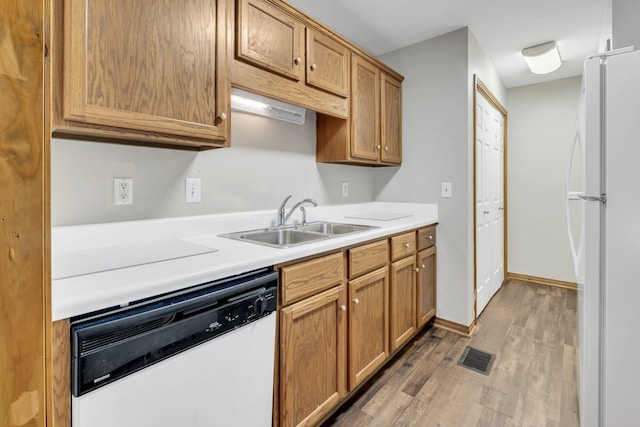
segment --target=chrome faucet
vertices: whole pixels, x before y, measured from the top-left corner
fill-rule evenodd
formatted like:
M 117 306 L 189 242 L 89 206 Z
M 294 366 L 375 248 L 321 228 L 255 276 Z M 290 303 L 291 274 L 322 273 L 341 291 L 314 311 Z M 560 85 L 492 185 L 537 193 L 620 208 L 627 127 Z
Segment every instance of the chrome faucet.
M 300 207 L 303 214 L 303 223 L 306 223 L 306 213 L 302 205 L 305 203 L 309 203 L 313 205 L 313 206 L 317 206 L 317 203 L 314 199 L 306 198 L 294 205 L 290 210 L 288 214 L 285 214 L 285 206 L 287 202 L 293 195 L 288 195 L 283 201 L 280 206 L 278 210 L 278 226 L 284 226 L 289 218 L 298 207 Z

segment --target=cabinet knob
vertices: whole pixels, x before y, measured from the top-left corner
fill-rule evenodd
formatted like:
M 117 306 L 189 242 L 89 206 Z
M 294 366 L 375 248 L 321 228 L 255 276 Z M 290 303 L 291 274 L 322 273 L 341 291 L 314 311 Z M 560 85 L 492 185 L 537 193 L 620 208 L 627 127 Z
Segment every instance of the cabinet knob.
M 315 71 L 317 67 L 316 64 L 311 64 L 310 68 L 313 72 L 314 69 Z
M 378 151 L 381 149 L 381 145 L 377 145 L 376 148 L 377 152 Z
M 296 57 L 294 60 L 294 64 L 297 65 L 299 65 L 301 63 L 301 59 L 300 57 Z
M 416 268 L 413 270 L 417 273 L 420 271 L 418 270 L 420 269 Z
M 433 236 L 432 235 L 428 235 L 427 237 L 429 240 L 433 240 Z
M 409 243 L 405 243 L 404 246 L 404 247 L 408 249 L 410 246 L 410 244 Z
M 356 304 L 360 304 L 358 303 L 360 302 L 358 298 L 356 298 L 352 301 Z
M 221 112 L 223 113 L 220 113 L 219 117 L 221 121 L 225 121 L 227 118 L 227 114 L 225 112 Z
M 385 146 L 385 151 L 388 151 L 389 149 L 389 147 L 387 146 Z
M 421 267 L 423 270 L 426 269 L 426 265 L 422 264 Z
M 341 305 L 340 308 L 340 310 L 344 312 L 345 310 L 346 312 L 346 307 L 345 305 Z

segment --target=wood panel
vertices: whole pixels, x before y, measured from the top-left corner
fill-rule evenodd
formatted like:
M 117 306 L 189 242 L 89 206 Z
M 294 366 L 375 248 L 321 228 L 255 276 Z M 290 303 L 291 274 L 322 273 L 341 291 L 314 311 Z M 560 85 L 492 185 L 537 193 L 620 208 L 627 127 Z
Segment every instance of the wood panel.
M 70 362 L 71 358 L 70 343 L 70 324 L 68 319 L 65 319 L 53 322 L 51 339 L 52 343 L 51 348 L 51 371 L 50 376 L 51 380 L 50 391 L 52 396 L 47 423 L 48 427 L 71 427 L 71 366 Z
M 52 2 L 51 50 L 52 56 L 54 119 L 52 123 L 54 134 L 113 142 L 114 137 L 118 142 L 196 149 L 204 149 L 225 146 L 230 127 L 225 119 L 230 105 L 226 47 L 227 8 L 225 0 L 191 2 L 186 4 L 177 2 L 143 2 L 123 0 L 117 9 L 104 0 L 75 0 L 68 2 Z
M 436 244 L 436 225 L 431 225 L 433 226 L 426 227 L 418 230 L 418 235 L 417 240 L 418 238 L 417 246 L 418 246 L 417 250 L 422 250 L 432 246 Z
M 288 304 L 341 283 L 344 276 L 344 272 L 343 253 L 339 252 L 282 268 L 280 274 L 280 283 L 283 305 Z
M 348 49 L 333 39 L 324 34 L 310 28 L 306 28 L 306 82 L 308 84 L 346 98 L 349 94 L 350 58 L 350 53 Z
M 415 289 L 416 285 L 415 257 L 411 256 L 391 264 L 390 311 L 390 349 L 392 353 L 406 343 L 416 333 L 416 316 Z
M 346 291 L 344 286 L 340 285 L 281 310 L 281 356 L 280 400 L 281 426 L 295 426 L 314 425 L 334 407 L 346 393 L 346 338 L 347 314 L 345 305 Z
M 354 278 L 360 275 L 374 270 L 386 264 L 389 257 L 388 240 L 384 239 L 379 241 L 359 246 L 348 250 L 348 263 L 349 277 Z
M 389 332 L 388 309 L 389 292 L 388 275 L 388 267 L 383 267 L 364 276 L 349 282 L 349 302 L 350 306 L 349 317 L 349 390 L 352 390 L 366 379 L 384 363 L 389 353 Z
M 0 423 L 9 426 L 44 426 L 46 422 L 45 333 L 50 317 L 48 303 L 50 299 L 49 252 L 50 233 L 48 180 L 49 168 L 48 138 L 44 132 L 44 82 L 43 78 L 44 44 L 44 4 L 42 0 L 0 0 L 0 91 L 2 98 L 0 105 L 0 206 L 0 373 Z
M 398 235 L 391 237 L 391 258 L 393 262 L 399 259 L 416 253 L 416 235 L 415 231 Z
M 301 80 L 304 68 L 304 64 L 302 39 L 304 35 L 304 27 L 301 22 L 265 0 L 242 0 L 238 2 L 236 35 L 237 41 L 238 57 L 252 64 L 297 81 Z
M 417 253 L 417 268 L 418 270 L 416 295 L 417 323 L 418 328 L 421 328 L 436 315 L 436 301 L 437 295 L 436 290 L 437 274 L 436 247 L 432 246 Z
M 379 68 L 367 60 L 356 55 L 352 55 L 352 80 L 351 103 L 351 156 L 360 159 L 378 161 L 380 157 L 380 73 Z
M 382 80 L 381 87 L 381 106 L 380 110 L 381 118 L 381 161 L 399 165 L 402 161 L 402 134 L 401 130 L 402 118 L 402 102 L 401 98 L 402 82 L 392 77 L 386 73 L 382 72 L 381 75 Z

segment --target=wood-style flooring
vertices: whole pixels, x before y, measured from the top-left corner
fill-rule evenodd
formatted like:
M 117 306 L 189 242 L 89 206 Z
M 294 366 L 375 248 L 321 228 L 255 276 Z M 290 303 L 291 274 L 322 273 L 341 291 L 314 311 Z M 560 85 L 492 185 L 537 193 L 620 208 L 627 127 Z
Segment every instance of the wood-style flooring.
M 577 330 L 576 291 L 511 280 L 493 298 L 478 320 L 478 331 L 473 337 L 467 338 L 436 327 L 423 331 L 330 418 L 322 426 L 448 426 L 527 426 L 538 427 L 547 426 L 570 427 L 579 425 L 577 386 Z M 497 355 L 489 376 L 457 365 L 467 345 Z

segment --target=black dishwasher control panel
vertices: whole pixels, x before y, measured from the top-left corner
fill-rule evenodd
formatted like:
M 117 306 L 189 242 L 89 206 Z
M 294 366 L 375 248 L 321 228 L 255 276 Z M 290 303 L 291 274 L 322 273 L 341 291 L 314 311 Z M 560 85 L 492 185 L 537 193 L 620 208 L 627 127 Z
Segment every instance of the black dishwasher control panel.
M 157 362 L 257 320 L 274 312 L 277 305 L 277 273 L 270 268 L 199 286 L 197 290 L 170 295 L 160 299 L 98 315 L 74 320 L 71 325 L 72 394 L 77 397 L 117 380 Z

